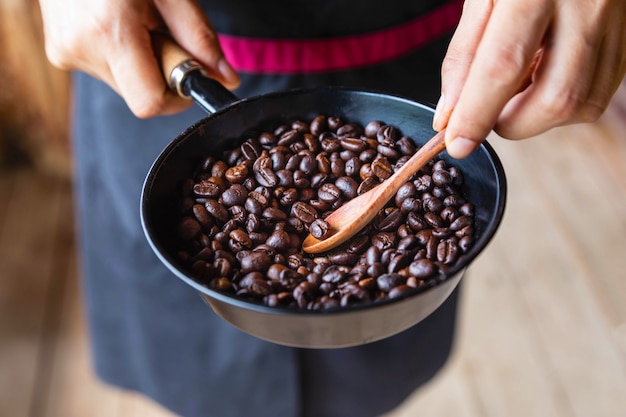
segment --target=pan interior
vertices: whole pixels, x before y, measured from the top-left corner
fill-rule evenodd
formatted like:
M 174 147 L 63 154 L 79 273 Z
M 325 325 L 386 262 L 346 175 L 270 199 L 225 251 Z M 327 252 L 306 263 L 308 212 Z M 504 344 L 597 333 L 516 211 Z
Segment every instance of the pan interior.
M 160 260 L 176 275 L 201 292 L 226 302 L 247 308 L 270 309 L 213 291 L 187 274 L 176 255 L 174 233 L 181 182 L 192 175 L 194 169 L 208 154 L 219 155 L 225 149 L 235 147 L 242 141 L 267 127 L 297 120 L 309 121 L 319 114 L 342 117 L 346 120 L 364 125 L 373 120 L 379 120 L 396 127 L 405 135 L 411 137 L 418 145 L 426 142 L 435 132 L 431 129 L 433 113 L 431 106 L 403 98 L 375 92 L 334 88 L 325 88 L 275 93 L 239 101 L 230 106 L 199 121 L 182 133 L 168 145 L 154 163 L 144 183 L 141 205 L 141 219 L 147 239 Z M 503 213 L 506 189 L 504 173 L 498 158 L 488 144 L 484 144 L 470 156 L 462 160 L 454 160 L 444 152 L 441 158 L 458 167 L 465 176 L 467 198 L 476 206 L 476 242 L 468 254 L 450 272 L 450 276 L 466 267 L 486 245 L 496 231 Z

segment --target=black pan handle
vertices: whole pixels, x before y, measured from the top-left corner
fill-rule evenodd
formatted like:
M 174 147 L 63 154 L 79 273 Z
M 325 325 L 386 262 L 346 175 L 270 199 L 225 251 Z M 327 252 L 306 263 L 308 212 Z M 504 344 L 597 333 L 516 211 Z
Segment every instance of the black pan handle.
M 152 40 L 154 52 L 160 63 L 163 74 L 170 88 L 182 97 L 192 99 L 202 108 L 210 114 L 228 106 L 240 99 L 217 81 L 209 77 L 200 63 L 165 34 L 153 33 Z

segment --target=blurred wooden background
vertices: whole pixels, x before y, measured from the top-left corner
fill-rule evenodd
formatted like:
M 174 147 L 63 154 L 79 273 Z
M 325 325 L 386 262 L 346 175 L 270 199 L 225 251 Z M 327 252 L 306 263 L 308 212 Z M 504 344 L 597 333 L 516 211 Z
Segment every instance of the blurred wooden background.
M 53 68 L 45 57 L 38 0 L 0 0 L 0 78 L 2 87 L 0 91 L 0 167 L 27 161 L 43 171 L 68 178 L 71 165 L 69 155 L 68 127 L 70 78 L 68 73 Z
M 432 417 L 622 417 L 626 415 L 626 90 L 624 86 L 604 116 L 597 123 L 559 128 L 528 141 L 514 143 L 489 137 L 505 165 L 509 184 L 508 204 L 504 220 L 493 242 L 471 267 L 465 277 L 457 343 L 452 359 L 441 374 L 387 417 L 427 416 Z M 145 397 L 103 385 L 94 377 L 90 364 L 88 330 L 85 325 L 75 242 L 67 118 L 69 110 L 69 75 L 51 68 L 45 60 L 35 0 L 0 0 L 0 74 L 3 86 L 0 90 L 0 417 L 173 417 L 170 413 Z

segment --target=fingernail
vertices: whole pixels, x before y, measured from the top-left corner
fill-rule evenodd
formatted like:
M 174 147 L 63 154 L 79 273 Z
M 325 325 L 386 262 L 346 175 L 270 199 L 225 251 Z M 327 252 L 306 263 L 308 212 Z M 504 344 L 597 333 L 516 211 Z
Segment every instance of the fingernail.
M 433 129 L 437 131 L 440 131 L 444 127 L 442 121 L 443 123 L 442 115 L 445 102 L 445 97 L 443 93 L 442 93 L 437 103 L 433 119 Z
M 451 140 L 447 144 L 447 151 L 450 156 L 454 158 L 465 158 L 478 146 L 477 142 L 471 139 L 458 136 Z
M 239 76 L 230 64 L 225 59 L 221 59 L 218 63 L 217 68 L 220 75 L 224 78 L 225 82 L 231 84 L 235 84 L 239 82 Z

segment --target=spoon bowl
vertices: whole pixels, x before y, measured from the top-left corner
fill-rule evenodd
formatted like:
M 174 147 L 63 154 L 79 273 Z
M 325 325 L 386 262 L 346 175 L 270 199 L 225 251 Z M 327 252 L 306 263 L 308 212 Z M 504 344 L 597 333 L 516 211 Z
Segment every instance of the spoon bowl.
M 323 239 L 317 239 L 310 233 L 303 242 L 302 247 L 305 252 L 312 253 L 320 253 L 335 248 L 349 239 L 365 227 L 397 192 L 402 185 L 407 182 L 409 178 L 436 156 L 445 149 L 445 129 L 434 136 L 426 143 L 397 171 L 385 181 L 377 186 L 344 204 L 324 219 L 329 227 L 328 235 Z

